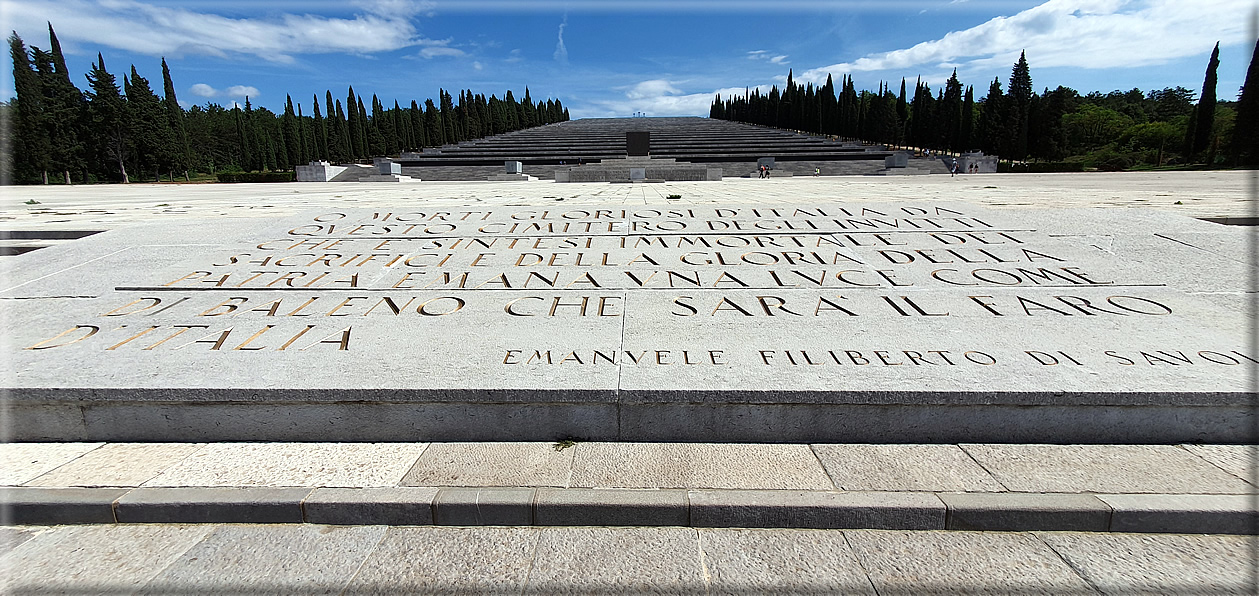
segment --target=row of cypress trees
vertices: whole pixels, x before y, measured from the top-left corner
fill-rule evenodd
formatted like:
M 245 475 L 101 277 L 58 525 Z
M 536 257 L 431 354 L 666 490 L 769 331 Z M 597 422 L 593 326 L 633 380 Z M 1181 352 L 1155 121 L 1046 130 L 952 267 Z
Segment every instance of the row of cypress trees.
M 309 115 L 289 96 L 281 114 L 252 105 L 251 99 L 228 108 L 212 103 L 183 110 L 178 101 L 168 66 L 162 58 L 162 93 L 160 97 L 133 64 L 120 85 L 99 54 L 86 76 L 88 88 L 83 92 L 73 82 L 55 32 L 49 23 L 49 50 L 30 47 L 14 32 L 9 39 L 16 97 L 0 109 L 12 127 L 4 127 L 7 161 L 0 170 L 0 183 L 39 183 L 102 180 L 160 179 L 164 175 L 189 177 L 189 172 L 286 170 L 312 160 L 346 162 L 473 139 L 570 119 L 560 100 L 533 101 L 527 88 L 519 102 L 509 89 L 503 99 L 461 90 L 457 100 L 443 88 L 436 99 L 388 107 L 373 94 L 369 108 L 351 86 L 344 98 L 313 96 Z
M 796 84 L 790 72 L 781 92 L 776 85 L 766 94 L 751 90 L 740 97 L 716 97 L 710 109 L 710 117 L 888 144 L 959 152 L 979 150 L 1010 160 L 1058 160 L 1081 153 L 1124 150 L 1151 155 L 1150 162 L 1162 165 L 1166 152 L 1179 151 L 1183 162 L 1256 164 L 1259 160 L 1259 72 L 1259 43 L 1250 64 L 1246 81 L 1236 104 L 1216 101 L 1216 74 L 1219 49 L 1217 43 L 1207 68 L 1200 100 L 1193 105 L 1194 92 L 1181 86 L 1143 93 L 1139 91 L 1084 94 L 1063 86 L 1035 94 L 1026 55 L 1022 53 L 1013 68 L 1005 91 L 999 78 L 992 80 L 985 97 L 976 101 L 974 88 L 958 81 L 956 69 L 938 92 L 919 79 L 909 95 L 904 78 L 897 93 L 881 82 L 876 92 L 856 90 L 851 74 L 843 76 L 838 89 L 830 76 L 822 86 Z

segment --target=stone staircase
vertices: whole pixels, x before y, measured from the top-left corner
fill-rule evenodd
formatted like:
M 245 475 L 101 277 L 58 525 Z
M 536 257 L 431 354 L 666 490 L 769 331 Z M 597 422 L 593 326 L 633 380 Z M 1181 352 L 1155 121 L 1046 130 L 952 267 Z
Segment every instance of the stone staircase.
M 589 164 L 626 157 L 625 132 L 646 131 L 651 134 L 650 156 L 722 168 L 724 176 L 744 176 L 755 173 L 757 158 L 773 157 L 776 171 L 801 176 L 812 175 L 817 167 L 824 176 L 870 174 L 882 167 L 882 161 L 889 153 L 884 147 L 832 140 L 779 129 L 697 117 L 670 118 L 584 119 L 548 125 L 413 153 L 404 153 L 398 158 L 403 174 L 434 181 L 481 180 L 503 172 L 503 162 L 520 161 L 525 174 L 546 180 L 554 179 L 556 170 L 580 164 Z

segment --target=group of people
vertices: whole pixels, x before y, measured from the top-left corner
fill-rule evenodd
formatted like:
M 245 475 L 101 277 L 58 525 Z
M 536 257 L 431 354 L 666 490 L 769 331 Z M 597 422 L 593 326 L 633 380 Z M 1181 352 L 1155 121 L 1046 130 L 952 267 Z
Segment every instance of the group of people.
M 978 162 L 972 162 L 967 165 L 966 174 L 979 173 L 980 169 Z M 955 158 L 952 163 L 951 172 L 951 177 L 961 173 L 961 166 Z

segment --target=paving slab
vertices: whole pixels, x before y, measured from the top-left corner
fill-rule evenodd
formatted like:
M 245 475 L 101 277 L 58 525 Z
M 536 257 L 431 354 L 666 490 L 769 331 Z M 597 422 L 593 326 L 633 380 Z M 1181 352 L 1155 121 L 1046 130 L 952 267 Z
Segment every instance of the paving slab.
M 433 502 L 438 492 L 438 488 L 393 487 L 389 488 L 317 488 L 306 497 L 302 504 L 305 522 L 319 524 L 368 525 L 380 524 L 389 525 L 427 525 L 433 523 Z
M 103 443 L 91 443 L 28 444 L 24 443 L 0 443 L 0 478 L 0 485 L 20 485 L 100 447 Z
M 485 486 L 520 487 L 543 486 L 563 487 L 569 485 L 574 449 L 557 450 L 551 443 L 496 443 L 431 443 L 415 464 L 402 479 L 401 484 L 412 486 Z
M 1006 489 L 957 445 L 874 445 L 870 444 L 820 445 L 811 446 L 838 489 L 864 491 L 1002 491 Z
M 139 593 L 158 595 L 176 593 L 219 593 L 246 592 L 253 594 L 339 594 L 359 567 L 382 539 L 386 531 L 385 526 L 325 526 L 304 524 L 283 526 L 263 525 L 221 525 L 146 583 Z
M 946 506 L 932 493 L 894 492 L 851 492 L 736 490 L 690 490 L 691 524 L 698 527 L 813 528 L 943 529 L 945 525 Z
M 1259 445 L 1182 445 L 1185 449 L 1224 470 L 1251 483 L 1256 485 L 1256 475 L 1259 471 Z
M 24 484 L 28 486 L 76 486 L 91 487 L 138 486 L 153 478 L 204 446 L 196 443 L 169 443 L 127 444 L 114 443 L 107 444 L 34 479 Z
M 536 594 L 635 593 L 666 594 L 692 594 L 704 590 L 706 577 L 700 563 L 698 536 L 695 530 L 684 528 L 553 528 L 541 530 L 525 593 Z
M 117 499 L 114 510 L 115 518 L 122 523 L 299 523 L 303 521 L 301 503 L 312 490 L 303 488 L 282 488 L 248 487 L 238 488 L 156 487 L 134 489 Z
M 395 486 L 427 446 L 423 443 L 244 443 L 218 443 L 204 446 L 143 485 L 150 487 L 192 486 L 352 487 Z
M 484 594 L 493 593 L 521 593 L 529 574 L 539 536 L 538 530 L 527 528 L 452 528 L 438 527 L 406 528 L 388 528 L 384 537 L 364 562 L 345 590 L 347 594 L 454 593 Z
M 1133 594 L 1148 593 L 1185 595 L 1216 594 L 1254 594 L 1259 588 L 1256 578 L 1253 554 L 1259 546 L 1254 536 L 1154 535 L 1108 533 L 1069 533 L 1047 532 L 1035 534 L 1051 547 L 1094 587 L 1107 594 Z
M 877 594 L 841 532 L 812 530 L 701 529 L 699 536 L 704 565 L 709 578 L 709 593 L 739 595 L 752 593 L 783 594 Z
M 1111 527 L 1111 507 L 1095 495 L 1075 494 L 991 493 L 942 493 L 937 495 L 948 507 L 947 530 L 1017 531 L 1042 530 L 1086 531 L 1108 531 Z
M 914 532 L 867 530 L 848 530 L 843 533 L 879 595 L 902 594 L 1091 594 L 1097 593 L 1082 579 L 1051 549 L 1031 534 L 1016 533 L 947 531 L 937 532 Z
M 10 526 L 0 526 L 0 556 L 2 556 L 33 537 L 39 533 L 46 530 L 41 527 L 32 525 L 30 526 L 14 527 Z
M 1011 491 L 1065 493 L 1085 492 L 1104 493 L 1244 494 L 1255 491 L 1253 486 L 1174 445 L 1029 445 L 963 444 L 962 447 Z
M 527 488 L 446 488 L 439 491 L 433 502 L 433 519 L 435 524 L 461 526 L 524 526 L 533 524 L 533 508 L 537 489 Z
M 688 491 L 672 489 L 564 489 L 542 488 L 537 491 L 534 508 L 534 524 L 549 526 L 690 526 Z
M 1104 495 L 1097 496 L 1112 509 L 1110 530 L 1118 532 L 1157 532 L 1235 534 L 1259 534 L 1259 506 L 1254 495 L 1154 495 L 1142 494 Z
M 52 488 L 30 487 L 0 487 L 0 524 L 64 524 L 87 523 L 111 523 L 115 522 L 114 503 L 130 491 L 122 488 Z
M 0 575 L 0 591 L 7 593 L 135 593 L 150 579 L 179 558 L 214 529 L 212 525 L 95 525 L 91 526 L 60 526 L 41 533 L 12 550 L 0 559 L 0 564 L 7 572 Z
M 817 459 L 807 445 L 705 444 L 694 443 L 581 443 L 576 446 L 570 486 L 593 488 L 698 488 L 828 490 L 835 488 Z

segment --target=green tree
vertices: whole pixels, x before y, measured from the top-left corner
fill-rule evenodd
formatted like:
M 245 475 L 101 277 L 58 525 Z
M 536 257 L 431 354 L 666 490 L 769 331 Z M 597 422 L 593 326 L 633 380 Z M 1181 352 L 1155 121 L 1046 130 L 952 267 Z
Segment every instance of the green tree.
M 107 71 L 102 55 L 98 52 L 98 60 L 87 75 L 90 90 L 88 94 L 89 134 L 96 142 L 97 151 L 101 158 L 113 164 L 124 183 L 130 182 L 125 163 L 130 156 L 130 130 L 126 103 L 121 94 L 114 76 Z
M 998 78 L 993 80 L 986 96 L 982 101 L 977 125 L 980 149 L 990 155 L 999 155 L 1002 148 L 1002 140 L 1007 129 L 1006 120 L 1005 98 Z
M 1021 52 L 1019 59 L 1013 67 L 1007 92 L 1007 102 L 1009 133 L 1008 139 L 1009 143 L 1006 158 L 1013 160 L 1021 160 L 1026 158 L 1028 151 L 1030 111 L 1033 93 L 1029 67 L 1025 56 L 1025 52 Z
M 1212 142 L 1212 137 L 1216 107 L 1217 70 L 1219 65 L 1219 46 L 1218 41 L 1213 50 L 1206 70 L 1202 92 L 1194 116 L 1194 134 L 1189 153 L 1194 156 L 1207 149 Z
M 1236 116 L 1231 151 L 1237 163 L 1249 166 L 1259 165 L 1259 42 L 1256 43 L 1245 79 L 1237 101 Z
M 47 173 L 51 163 L 51 143 L 43 123 L 43 105 L 44 97 L 39 78 L 32 66 L 31 58 L 21 38 L 14 31 L 9 39 L 13 68 L 13 82 L 16 96 L 12 104 L 16 113 L 15 131 L 13 149 L 15 177 L 19 180 L 40 179 L 44 185 L 48 183 Z
M 366 122 L 360 122 L 357 108 L 358 100 L 352 86 L 349 86 L 345 107 L 349 140 L 349 147 L 350 159 L 358 160 L 367 153 L 363 141 L 365 137 L 361 129 Z
M 962 86 L 957 77 L 956 68 L 946 82 L 942 101 L 938 107 L 939 120 L 942 133 L 939 146 L 955 151 L 963 147 L 960 143 L 962 112 Z
M 313 152 L 312 159 L 317 160 L 329 160 L 328 141 L 327 131 L 325 125 L 324 119 L 321 113 L 317 94 L 313 94 L 312 98 L 313 102 Z M 326 105 L 331 108 L 331 103 Z
M 154 174 L 154 180 L 160 181 L 161 167 L 171 161 L 164 155 L 172 147 L 167 116 L 161 102 L 153 92 L 147 79 L 138 74 L 134 65 L 132 65 L 126 96 L 126 100 L 133 147 L 133 157 L 141 175 L 151 167 Z
M 281 123 L 284 140 L 285 155 L 288 159 L 281 166 L 286 169 L 296 165 L 305 163 L 301 136 L 299 132 L 299 125 L 291 97 L 291 95 L 286 95 L 286 103 L 284 111 L 281 117 Z
M 86 103 L 82 92 L 73 83 L 57 36 L 50 23 L 48 23 L 52 69 L 47 76 L 41 76 L 45 99 L 43 106 L 43 112 L 50 142 L 51 166 L 62 172 L 65 185 L 71 183 L 71 170 L 82 172 L 86 181 L 86 168 L 85 143 L 83 130 L 86 113 Z
M 163 76 L 163 82 L 164 92 L 163 103 L 167 119 L 171 145 L 167 152 L 172 173 L 177 169 L 183 169 L 185 181 L 189 180 L 189 169 L 192 163 L 191 150 L 185 124 L 185 114 L 177 99 L 176 93 L 169 69 L 163 57 L 161 61 Z

